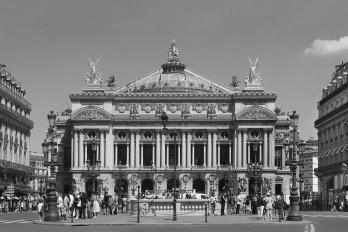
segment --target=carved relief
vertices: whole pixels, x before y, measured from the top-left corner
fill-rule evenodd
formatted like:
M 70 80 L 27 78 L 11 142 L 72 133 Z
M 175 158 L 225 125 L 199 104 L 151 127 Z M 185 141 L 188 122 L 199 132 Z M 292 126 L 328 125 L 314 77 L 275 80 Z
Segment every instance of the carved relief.
M 218 109 L 224 113 L 228 112 L 229 108 L 229 105 L 225 103 L 224 104 L 220 104 L 218 105 Z
M 174 104 L 171 104 L 167 105 L 167 109 L 168 108 L 170 112 L 175 113 L 178 109 L 178 105 L 173 103 Z
M 128 105 L 121 103 L 122 104 L 118 104 L 114 106 L 116 108 L 114 109 L 120 112 L 120 113 L 124 113 L 125 111 L 129 111 L 129 105 Z
M 182 178 L 183 183 L 185 183 L 185 184 L 189 182 L 191 178 L 190 177 L 189 175 L 184 175 Z
M 246 192 L 247 190 L 247 179 L 244 177 L 239 177 L 238 180 L 238 187 L 240 192 Z
M 211 119 L 216 118 L 216 104 L 209 104 L 207 108 L 207 117 Z
M 253 109 L 248 109 L 241 113 L 238 118 L 241 119 L 263 120 L 266 119 L 276 119 L 272 113 L 270 112 L 268 112 L 264 109 L 256 107 L 251 108 Z
M 263 180 L 263 188 L 264 188 L 266 192 L 271 192 L 272 190 L 272 178 L 270 178 L 264 177 Z
M 189 118 L 191 115 L 190 111 L 191 105 L 187 103 L 186 103 L 182 105 L 182 109 L 181 112 L 182 118 Z
M 132 104 L 130 107 L 130 116 L 131 118 L 135 118 L 139 117 L 139 105 L 137 104 Z
M 155 105 L 153 104 L 142 104 L 141 107 L 141 109 L 147 113 L 149 113 L 154 110 L 155 110 Z
M 192 109 L 198 113 L 200 113 L 204 110 L 206 109 L 206 104 L 202 104 L 198 103 L 199 104 L 194 104 L 192 105 Z
M 162 115 L 162 114 L 165 110 L 165 105 L 163 104 L 157 104 L 156 107 L 156 112 L 155 110 L 156 116 L 158 116 Z
M 89 109 L 79 113 L 74 119 L 77 120 L 103 120 L 108 119 L 105 115 L 98 111 L 94 109 Z

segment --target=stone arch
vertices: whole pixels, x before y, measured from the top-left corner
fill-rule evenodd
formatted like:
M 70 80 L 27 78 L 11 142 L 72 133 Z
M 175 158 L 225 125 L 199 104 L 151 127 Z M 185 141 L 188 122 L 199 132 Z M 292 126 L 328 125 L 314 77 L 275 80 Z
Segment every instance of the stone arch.
M 167 189 L 168 191 L 172 191 L 174 187 L 174 178 L 172 178 L 168 180 L 167 183 Z M 175 181 L 176 185 L 176 189 L 179 190 L 180 186 L 180 182 L 176 177 Z
M 74 120 L 107 120 L 111 119 L 111 115 L 105 110 L 99 107 L 93 106 L 94 105 L 90 105 L 79 109 L 75 112 L 72 114 L 71 119 Z
M 197 178 L 193 180 L 193 189 L 197 190 L 196 191 L 196 193 L 206 193 L 206 185 L 205 181 L 201 178 Z
M 141 183 L 141 191 L 144 192 L 147 190 L 152 191 L 154 190 L 154 181 L 152 179 L 148 178 L 144 179 L 143 179 Z
M 275 113 L 268 109 L 264 107 L 254 105 L 246 108 L 237 113 L 236 118 L 238 120 L 272 120 L 276 121 L 277 119 Z

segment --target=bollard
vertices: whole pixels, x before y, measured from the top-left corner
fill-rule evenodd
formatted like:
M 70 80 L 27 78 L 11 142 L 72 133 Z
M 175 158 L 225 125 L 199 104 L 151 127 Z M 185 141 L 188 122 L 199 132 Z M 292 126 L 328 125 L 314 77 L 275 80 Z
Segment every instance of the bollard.
M 140 223 L 140 206 L 139 202 L 140 194 L 140 186 L 137 186 L 138 191 L 137 206 L 138 209 L 137 214 L 137 223 Z
M 207 224 L 207 202 L 205 202 L 205 221 Z

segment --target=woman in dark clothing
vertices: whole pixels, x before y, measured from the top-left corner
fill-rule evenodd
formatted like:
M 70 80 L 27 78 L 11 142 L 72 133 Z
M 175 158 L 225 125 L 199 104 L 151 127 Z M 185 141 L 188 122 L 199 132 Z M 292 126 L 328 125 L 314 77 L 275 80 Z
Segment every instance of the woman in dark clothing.
M 225 197 L 223 193 L 220 198 L 221 206 L 221 216 L 225 215 L 224 214 L 225 206 Z

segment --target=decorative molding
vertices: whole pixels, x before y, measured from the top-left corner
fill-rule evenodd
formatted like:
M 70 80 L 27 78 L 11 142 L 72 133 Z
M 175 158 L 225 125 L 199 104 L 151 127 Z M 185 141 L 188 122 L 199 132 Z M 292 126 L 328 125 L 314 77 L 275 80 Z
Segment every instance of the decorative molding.
M 222 111 L 223 113 L 227 113 L 228 112 L 230 107 L 229 108 L 229 104 L 224 103 L 222 104 L 218 104 L 218 110 Z
M 125 104 L 121 103 L 119 104 L 115 104 L 114 107 L 115 110 L 121 113 L 124 113 L 130 109 L 129 104 Z
M 217 107 L 216 104 L 209 104 L 207 107 L 207 118 L 211 119 L 215 119 L 217 117 L 216 110 Z
M 179 104 L 171 103 L 172 104 L 167 104 L 167 109 L 172 113 L 174 113 L 179 110 L 180 107 Z
M 187 103 L 186 103 L 182 105 L 181 110 L 181 117 L 184 119 L 190 118 L 191 116 L 191 104 Z
M 275 114 L 273 112 L 266 108 L 258 106 L 251 106 L 249 107 L 248 107 L 237 114 L 237 119 L 240 120 L 277 120 L 277 118 Z
M 198 113 L 200 113 L 205 110 L 206 110 L 207 104 L 203 104 L 199 103 L 197 104 L 192 104 L 192 109 Z
M 141 104 L 141 110 L 145 111 L 146 113 L 150 113 L 150 112 L 155 110 L 156 106 L 155 104 L 151 104 L 147 103 L 148 104 Z
M 92 106 L 94 105 L 89 105 L 89 106 L 82 108 L 75 113 L 74 114 L 72 117 L 73 120 L 106 120 L 110 118 L 107 112 L 104 110 L 98 107 Z

